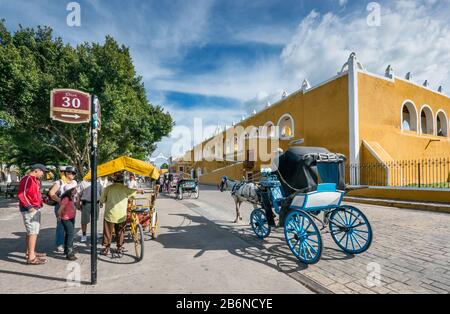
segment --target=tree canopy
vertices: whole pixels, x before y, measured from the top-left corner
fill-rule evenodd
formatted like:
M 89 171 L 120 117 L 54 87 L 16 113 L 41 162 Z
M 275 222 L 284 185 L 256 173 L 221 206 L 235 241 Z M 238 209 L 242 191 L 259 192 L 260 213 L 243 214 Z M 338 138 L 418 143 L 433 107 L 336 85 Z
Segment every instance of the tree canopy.
M 8 32 L 3 19 L 0 26 L 0 162 L 12 163 L 21 166 L 35 162 L 54 164 L 69 163 L 75 165 L 83 174 L 89 167 L 89 128 L 88 124 L 76 125 L 69 125 L 50 120 L 50 91 L 56 88 L 69 88 L 83 91 L 98 96 L 102 110 L 102 127 L 99 137 L 99 163 L 124 155 L 142 159 L 154 151 L 156 143 L 169 134 L 173 126 L 172 118 L 162 107 L 149 104 L 142 79 L 137 74 L 128 48 L 117 43 L 111 36 L 106 36 L 105 43 L 84 43 L 75 47 L 64 43 L 60 37 L 53 38 L 52 28 L 38 26 L 37 29 L 19 27 L 15 33 Z

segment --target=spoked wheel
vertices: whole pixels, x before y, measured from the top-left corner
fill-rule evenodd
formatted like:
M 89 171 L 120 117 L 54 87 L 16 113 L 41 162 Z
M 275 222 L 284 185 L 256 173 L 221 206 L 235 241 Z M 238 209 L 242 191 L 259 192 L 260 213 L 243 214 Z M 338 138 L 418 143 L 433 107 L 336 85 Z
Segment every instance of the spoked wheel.
M 258 238 L 263 239 L 267 238 L 270 235 L 271 229 L 268 223 L 268 221 L 266 215 L 264 211 L 260 209 L 255 209 L 251 214 L 250 220 L 251 226 Z
M 179 200 L 183 200 L 183 189 L 180 187 L 177 192 L 177 199 Z
M 144 234 L 142 226 L 140 224 L 136 224 L 136 229 L 133 235 L 134 244 L 135 248 L 135 252 L 136 256 L 138 262 L 142 260 L 144 255 Z
M 286 240 L 289 247 L 293 254 L 304 264 L 314 264 L 318 262 L 322 253 L 322 240 L 320 232 L 313 220 L 309 215 L 301 211 L 293 211 L 286 216 L 284 227 Z
M 152 216 L 150 228 L 150 231 L 152 239 L 156 239 L 157 235 L 158 219 L 158 217 L 157 212 L 154 212 Z
M 352 206 L 343 206 L 331 212 L 329 224 L 330 231 L 333 239 L 342 250 L 350 254 L 359 254 L 365 252 L 370 247 L 372 240 L 372 230 L 369 222 L 364 214 L 358 209 Z
M 195 189 L 195 190 L 193 194 L 194 198 L 197 199 L 199 198 L 199 190 L 198 185 Z

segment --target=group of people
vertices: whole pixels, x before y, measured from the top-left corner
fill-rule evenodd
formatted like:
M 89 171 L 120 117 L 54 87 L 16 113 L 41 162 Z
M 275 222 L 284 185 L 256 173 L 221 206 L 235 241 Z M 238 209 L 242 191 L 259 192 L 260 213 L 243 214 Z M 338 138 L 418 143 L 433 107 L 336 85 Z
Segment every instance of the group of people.
M 87 228 L 91 218 L 91 181 L 83 181 L 79 184 L 76 180 L 77 169 L 73 167 L 66 167 L 60 180 L 55 181 L 49 192 L 48 196 L 54 204 L 54 212 L 56 219 L 55 244 L 57 253 L 65 255 L 67 259 L 73 261 L 77 259 L 74 251 L 75 221 L 77 210 L 81 211 L 81 227 L 82 233 L 80 242 L 87 242 Z M 99 209 L 105 206 L 103 229 L 103 247 L 102 254 L 109 254 L 113 231 L 115 231 L 118 253 L 123 253 L 124 231 L 127 215 L 128 199 L 139 193 L 143 194 L 144 190 L 138 189 L 134 176 L 131 176 L 127 186 L 125 186 L 123 173 L 116 173 L 111 178 L 113 183 L 107 186 L 99 181 L 97 185 L 97 191 L 96 217 L 99 218 Z M 19 207 L 22 214 L 26 232 L 26 257 L 28 265 L 41 265 L 47 263 L 46 254 L 36 252 L 36 245 L 41 225 L 41 212 L 44 203 L 42 197 L 40 180 L 48 170 L 45 165 L 36 164 L 31 167 L 31 171 L 21 180 L 18 191 Z

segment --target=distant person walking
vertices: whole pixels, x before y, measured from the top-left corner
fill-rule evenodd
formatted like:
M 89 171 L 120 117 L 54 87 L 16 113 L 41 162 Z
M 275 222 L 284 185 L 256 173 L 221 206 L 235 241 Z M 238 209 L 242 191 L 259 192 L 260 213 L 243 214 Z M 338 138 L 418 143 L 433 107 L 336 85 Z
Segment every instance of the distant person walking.
M 105 188 L 103 191 L 100 199 L 102 204 L 105 204 L 103 235 L 103 245 L 104 247 L 101 253 L 102 255 L 106 255 L 109 253 L 112 240 L 112 233 L 115 232 L 117 247 L 117 252 L 122 255 L 124 251 L 123 247 L 124 239 L 124 229 L 127 217 L 128 199 L 134 196 L 138 192 L 143 194 L 143 190 L 131 189 L 124 185 L 123 173 L 116 173 L 112 178 L 114 183 Z
M 54 209 L 55 217 L 57 218 L 61 200 L 60 197 L 67 191 L 73 188 L 77 187 L 78 183 L 75 179 L 77 172 L 76 168 L 69 166 L 63 171 L 64 176 L 65 177 L 55 182 L 49 192 L 49 197 L 57 203 Z M 55 232 L 55 241 L 56 249 L 57 253 L 64 253 L 64 228 L 61 222 L 61 220 L 57 219 L 56 231 Z
M 128 188 L 133 189 L 138 189 L 138 181 L 137 183 L 135 175 L 131 175 L 129 180 L 128 185 L 127 183 Z
M 91 197 L 91 181 L 84 180 L 78 187 L 79 194 L 78 197 L 78 207 L 81 211 L 81 224 L 82 234 L 80 243 L 84 243 L 87 242 L 87 227 L 89 223 L 90 225 L 91 219 L 91 204 L 92 206 Z M 99 213 L 100 199 L 103 188 L 99 179 L 97 185 L 97 203 L 95 207 L 96 209 L 96 216 L 98 221 Z
M 47 260 L 43 258 L 47 255 L 43 253 L 36 253 L 36 248 L 37 238 L 40 232 L 41 214 L 40 210 L 43 206 L 43 202 L 40 187 L 40 183 L 39 179 L 43 177 L 48 168 L 41 164 L 36 164 L 31 167 L 31 172 L 26 175 L 20 182 L 17 196 L 19 200 L 19 206 L 23 219 L 26 231 L 26 256 L 28 265 L 41 265 L 47 263 Z
M 77 260 L 73 248 L 73 244 L 75 225 L 76 210 L 74 200 L 75 196 L 76 198 L 77 191 L 76 187 L 67 191 L 61 196 L 61 200 L 59 208 L 57 214 L 57 218 L 61 223 L 63 227 L 64 231 L 64 253 L 67 259 L 73 261 Z

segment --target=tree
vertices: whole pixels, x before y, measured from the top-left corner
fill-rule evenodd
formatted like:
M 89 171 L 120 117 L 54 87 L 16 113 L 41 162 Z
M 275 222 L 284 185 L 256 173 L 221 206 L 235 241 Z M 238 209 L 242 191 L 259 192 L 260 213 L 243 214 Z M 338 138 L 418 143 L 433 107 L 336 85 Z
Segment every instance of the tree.
M 169 165 L 166 163 L 165 163 L 161 165 L 161 169 L 169 169 Z
M 51 120 L 49 116 L 49 100 L 51 90 L 57 88 L 73 88 L 98 96 L 102 109 L 102 128 L 99 139 L 99 162 L 104 162 L 122 155 L 126 155 L 141 159 L 154 152 L 156 142 L 169 134 L 174 124 L 170 115 L 159 106 L 155 106 L 149 103 L 141 77 L 137 76 L 128 47 L 120 46 L 112 37 L 107 36 L 103 44 L 93 43 L 86 43 L 73 47 L 68 44 L 64 44 L 61 38 L 53 38 L 51 28 L 38 26 L 37 30 L 21 27 L 13 34 L 7 31 L 4 20 L 0 22 L 0 116 L 8 117 L 8 127 L 3 129 L 3 139 L 11 143 L 10 148 L 5 154 L 11 162 L 21 165 L 39 161 L 51 164 L 69 163 L 75 165 L 83 174 L 90 167 L 89 152 L 89 125 L 69 125 Z

